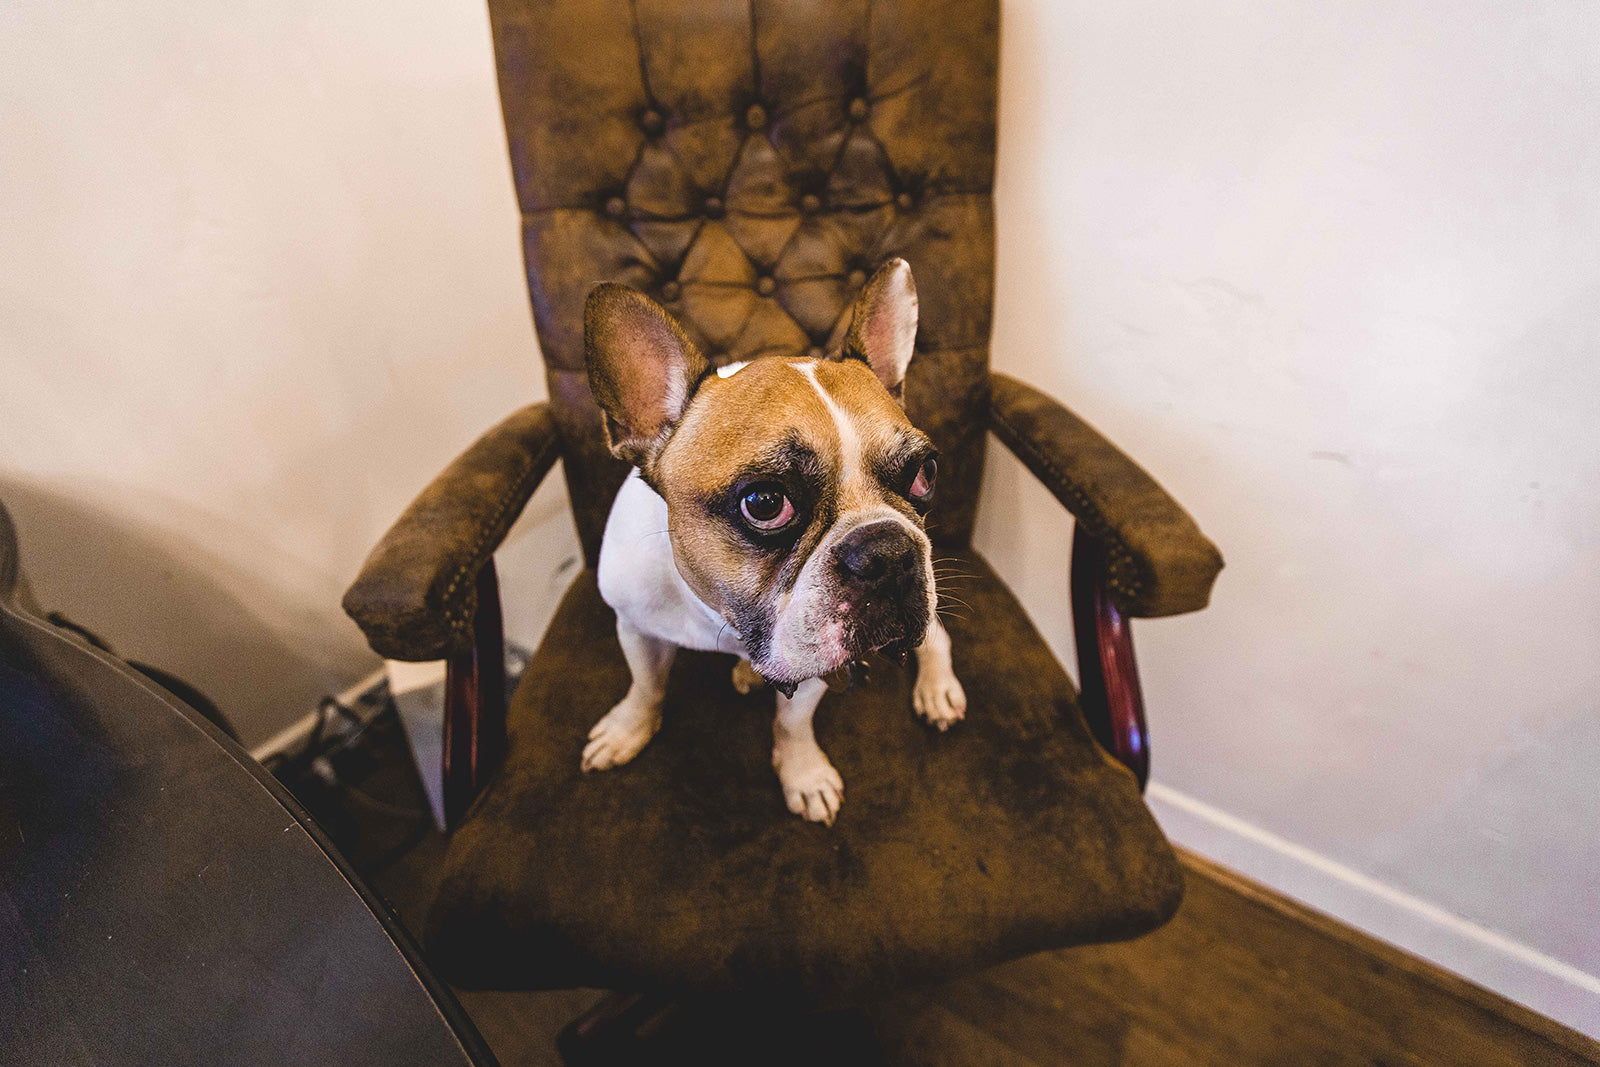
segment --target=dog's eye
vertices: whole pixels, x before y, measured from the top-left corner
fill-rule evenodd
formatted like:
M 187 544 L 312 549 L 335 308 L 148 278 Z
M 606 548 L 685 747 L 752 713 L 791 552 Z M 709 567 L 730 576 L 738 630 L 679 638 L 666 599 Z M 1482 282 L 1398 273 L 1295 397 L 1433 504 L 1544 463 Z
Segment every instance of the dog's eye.
M 756 529 L 762 531 L 773 531 L 785 527 L 795 517 L 795 509 L 790 499 L 781 487 L 775 484 L 762 484 L 749 489 L 740 500 L 740 512 L 746 522 Z
M 930 457 L 921 464 L 907 494 L 913 502 L 921 504 L 930 500 L 934 490 L 937 473 L 937 459 Z

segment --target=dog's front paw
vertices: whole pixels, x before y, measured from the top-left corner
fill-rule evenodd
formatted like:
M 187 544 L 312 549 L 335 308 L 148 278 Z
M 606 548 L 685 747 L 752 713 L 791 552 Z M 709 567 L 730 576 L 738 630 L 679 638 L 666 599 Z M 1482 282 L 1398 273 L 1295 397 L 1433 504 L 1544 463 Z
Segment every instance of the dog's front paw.
M 964 717 L 967 705 L 965 693 L 948 662 L 941 663 L 930 657 L 919 663 L 918 675 L 913 693 L 913 702 L 916 713 L 939 730 L 944 731 Z
M 790 811 L 810 821 L 833 825 L 842 804 L 844 786 L 840 775 L 814 741 L 810 746 L 777 744 L 774 749 L 773 761 Z
M 607 769 L 627 763 L 649 742 L 661 725 L 661 714 L 659 706 L 643 703 L 631 703 L 625 698 L 592 727 L 582 754 L 581 768 L 584 772 Z

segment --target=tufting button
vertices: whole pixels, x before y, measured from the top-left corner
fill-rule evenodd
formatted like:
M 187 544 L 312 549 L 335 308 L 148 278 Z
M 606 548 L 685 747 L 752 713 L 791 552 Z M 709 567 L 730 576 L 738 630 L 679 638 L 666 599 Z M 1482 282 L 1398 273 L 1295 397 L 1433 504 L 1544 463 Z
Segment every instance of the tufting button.
M 751 104 L 746 113 L 746 124 L 749 129 L 754 131 L 763 129 L 766 125 L 768 116 L 764 107 L 759 104 Z
M 817 212 L 821 209 L 822 203 L 821 198 L 815 194 L 807 193 L 801 197 L 800 204 L 801 209 L 804 213 L 813 214 Z
M 613 217 L 620 217 L 626 212 L 626 203 L 620 196 L 614 196 L 607 199 L 604 206 L 606 214 Z
M 812 345 L 806 349 L 804 354 L 805 358 L 819 360 L 823 358 L 825 354 L 823 348 L 816 345 Z
M 851 99 L 846 110 L 851 119 L 858 122 L 864 120 L 868 117 L 870 106 L 868 101 L 862 97 Z
M 775 291 L 776 287 L 776 283 L 773 277 L 765 275 L 759 277 L 756 284 L 756 288 L 759 293 L 764 296 L 771 296 Z
M 675 280 L 666 280 L 660 287 L 661 296 L 668 301 L 675 301 L 681 296 L 681 288 L 680 283 Z
M 916 206 L 915 198 L 908 192 L 902 192 L 896 198 L 896 204 L 900 211 L 910 211 Z
M 867 279 L 866 272 L 860 269 L 855 269 L 849 274 L 847 280 L 850 287 L 855 288 L 859 288 L 863 286 Z
M 660 112 L 653 109 L 646 109 L 639 117 L 639 126 L 648 134 L 653 135 L 659 133 L 664 127 L 664 119 Z
M 720 218 L 723 214 L 724 208 L 723 201 L 718 196 L 708 196 L 703 203 L 703 210 L 705 215 L 710 218 Z

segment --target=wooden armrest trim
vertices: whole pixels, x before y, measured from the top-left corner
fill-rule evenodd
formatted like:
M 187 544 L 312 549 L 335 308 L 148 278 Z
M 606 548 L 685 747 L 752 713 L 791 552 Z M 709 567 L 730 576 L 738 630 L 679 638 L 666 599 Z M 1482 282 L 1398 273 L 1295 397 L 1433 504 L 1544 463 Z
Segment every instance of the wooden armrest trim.
M 1080 527 L 1074 533 L 1071 563 L 1071 595 L 1080 682 L 1080 704 L 1092 733 L 1104 749 L 1133 773 L 1142 792 L 1149 777 L 1150 744 L 1129 619 L 1116 607 L 1107 589 L 1105 548 L 1091 533 Z
M 467 649 L 451 654 L 446 660 L 445 714 L 442 759 L 443 800 L 447 832 L 454 830 L 505 754 L 506 739 L 505 659 L 502 612 L 495 563 L 490 557 L 475 576 L 476 593 L 472 624 L 473 640 Z

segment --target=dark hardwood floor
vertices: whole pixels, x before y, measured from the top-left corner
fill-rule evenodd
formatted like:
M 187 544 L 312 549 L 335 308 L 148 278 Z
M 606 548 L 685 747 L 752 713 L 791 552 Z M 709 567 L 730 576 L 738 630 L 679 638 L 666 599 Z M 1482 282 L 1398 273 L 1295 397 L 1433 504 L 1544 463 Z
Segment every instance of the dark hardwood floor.
M 906 1063 L 1161 1064 L 1582 1064 L 1600 1062 L 1600 1045 L 1195 857 L 1184 855 L 1189 892 L 1173 923 L 1136 943 L 1068 950 L 1031 957 L 940 987 L 920 999 L 902 1027 L 897 1045 Z
M 1184 855 L 1189 890 L 1179 916 L 1157 933 L 1132 943 L 1072 949 L 1037 955 L 930 989 L 903 994 L 870 1012 L 887 1063 L 933 1067 L 991 1065 L 1369 1064 L 1558 1065 L 1600 1063 L 1599 1044 L 1190 855 Z M 553 1038 L 562 1026 L 601 997 L 596 990 L 545 993 L 460 993 L 461 1001 L 505 1066 L 560 1064 Z M 375 880 L 408 925 L 419 921 L 431 891 L 444 840 L 432 834 Z
M 799 1062 L 831 1064 L 870 1062 L 903 1065 L 1139 1065 L 1460 1064 L 1465 1065 L 1600 1064 L 1599 1044 L 1190 854 L 1183 856 L 1189 887 L 1183 907 L 1170 925 L 1137 942 L 1043 953 L 927 990 L 907 992 L 870 1009 L 867 1020 L 809 1019 L 781 1039 L 791 1051 L 804 1036 L 829 1051 Z M 416 932 L 432 894 L 446 843 L 423 815 L 420 787 L 391 712 L 333 759 L 341 786 L 330 788 L 317 775 L 301 774 L 297 792 L 407 925 Z M 556 1032 L 603 996 L 596 990 L 539 993 L 460 992 L 461 1002 L 505 1066 L 558 1064 Z M 733 1062 L 771 1063 L 756 1047 Z M 693 1014 L 681 1026 L 693 1032 Z

